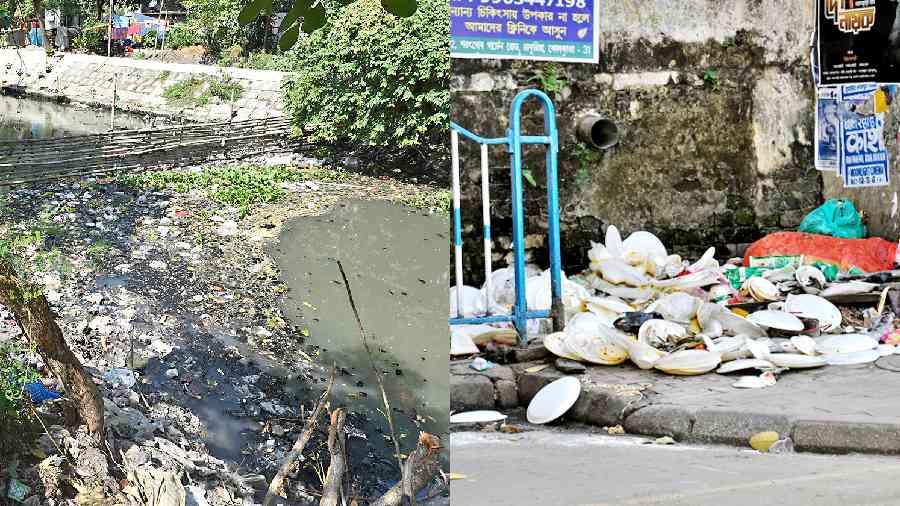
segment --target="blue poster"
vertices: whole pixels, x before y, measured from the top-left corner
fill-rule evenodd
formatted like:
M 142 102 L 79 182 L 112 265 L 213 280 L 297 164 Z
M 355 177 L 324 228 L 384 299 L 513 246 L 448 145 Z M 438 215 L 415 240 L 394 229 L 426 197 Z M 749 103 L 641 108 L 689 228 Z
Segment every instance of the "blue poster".
M 599 0 L 450 0 L 451 34 L 450 57 L 465 58 L 520 59 L 571 62 L 597 63 L 599 59 L 599 32 L 598 28 Z
M 888 154 L 884 140 L 884 114 L 864 115 L 858 115 L 854 114 L 840 120 L 842 144 L 840 150 L 840 165 L 845 187 L 855 187 L 884 186 L 889 184 L 889 167 Z
M 839 157 L 838 152 L 840 144 L 838 110 L 839 104 L 837 88 L 818 88 L 817 93 L 817 106 L 815 128 L 816 141 L 815 146 L 815 166 L 818 171 L 837 171 L 839 166 Z

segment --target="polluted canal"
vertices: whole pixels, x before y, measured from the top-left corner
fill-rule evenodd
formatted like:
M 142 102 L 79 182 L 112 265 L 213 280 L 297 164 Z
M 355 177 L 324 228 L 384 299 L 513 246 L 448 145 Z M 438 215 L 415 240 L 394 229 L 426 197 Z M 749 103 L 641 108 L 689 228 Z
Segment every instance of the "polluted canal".
M 448 278 L 446 266 L 448 222 L 445 218 L 384 201 L 352 201 L 340 204 L 324 215 L 297 219 L 286 227 L 273 254 L 290 289 L 284 305 L 287 318 L 309 330 L 311 343 L 320 347 L 323 362 L 337 362 L 342 372 L 336 387 L 339 396 L 368 418 L 376 432 L 368 435 L 390 473 L 396 465 L 391 459 L 393 452 L 380 394 L 336 262 L 340 260 L 346 272 L 378 369 L 385 372 L 385 389 L 395 413 L 398 435 L 403 440 L 414 440 L 420 430 L 439 435 L 447 433 L 449 405 L 449 379 L 445 368 L 448 362 L 446 352 L 447 332 L 443 308 Z
M 0 141 L 15 141 L 56 138 L 66 136 L 92 134 L 106 132 L 110 130 L 110 113 L 106 110 L 58 103 L 51 101 L 0 95 Z M 154 119 L 149 119 L 141 115 L 117 111 L 115 122 L 115 130 L 133 130 L 152 126 Z

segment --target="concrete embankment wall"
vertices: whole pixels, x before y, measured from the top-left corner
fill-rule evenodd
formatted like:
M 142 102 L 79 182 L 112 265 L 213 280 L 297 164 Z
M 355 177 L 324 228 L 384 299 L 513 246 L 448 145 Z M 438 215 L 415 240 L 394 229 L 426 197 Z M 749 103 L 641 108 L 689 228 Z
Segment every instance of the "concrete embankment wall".
M 48 57 L 41 49 L 0 49 L 0 84 L 7 86 L 22 86 L 27 93 L 52 97 L 62 97 L 73 102 L 108 107 L 112 101 L 114 80 L 116 84 L 117 107 L 132 111 L 166 115 L 193 121 L 227 121 L 234 111 L 234 120 L 283 116 L 283 106 L 280 89 L 285 74 L 281 72 L 196 65 L 177 64 L 128 58 L 111 58 L 81 54 L 59 54 Z M 192 78 L 200 79 L 205 82 L 194 90 L 194 97 L 203 95 L 211 81 L 221 80 L 225 75 L 242 87 L 242 94 L 233 102 L 212 97 L 203 106 L 195 100 L 171 101 L 162 95 L 167 88 Z
M 453 60 L 453 120 L 487 138 L 505 136 L 510 104 L 517 91 L 540 84 L 539 71 L 554 73 L 566 83 L 553 94 L 560 131 L 561 205 L 567 265 L 584 267 L 590 239 L 600 240 L 605 224 L 616 224 L 625 234 L 638 229 L 652 230 L 681 252 L 715 244 L 723 256 L 771 230 L 797 226 L 804 215 L 822 202 L 823 178 L 813 167 L 814 93 L 809 64 L 809 44 L 813 23 L 813 0 L 785 2 L 781 0 L 621 0 L 601 3 L 601 58 L 599 64 L 556 64 L 555 72 L 546 63 L 529 61 Z M 607 152 L 580 150 L 575 127 L 576 118 L 590 110 L 615 120 L 620 130 L 620 143 Z M 546 217 L 543 149 L 526 150 L 525 166 L 535 178 L 538 188 L 526 184 L 526 200 L 531 206 L 528 243 L 541 253 L 542 217 Z M 499 258 L 509 244 L 509 161 L 504 149 L 495 149 L 491 162 L 497 233 L 508 235 L 497 240 Z M 480 237 L 479 165 L 477 147 L 465 142 L 463 179 L 472 241 Z M 537 105 L 525 109 L 525 132 L 541 132 L 543 116 Z M 826 187 L 839 182 L 831 173 Z M 887 231 L 877 225 L 872 232 Z

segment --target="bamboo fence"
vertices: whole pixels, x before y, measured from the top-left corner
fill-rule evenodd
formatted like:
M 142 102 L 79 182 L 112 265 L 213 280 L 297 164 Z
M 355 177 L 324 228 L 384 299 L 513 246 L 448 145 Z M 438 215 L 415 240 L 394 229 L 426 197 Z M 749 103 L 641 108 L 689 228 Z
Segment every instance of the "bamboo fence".
M 0 187 L 73 176 L 88 176 L 119 172 L 125 172 L 200 163 L 218 158 L 234 159 L 290 149 L 288 139 L 291 129 L 288 117 L 216 123 L 190 124 L 150 129 L 130 130 L 96 134 L 16 141 L 0 141 Z

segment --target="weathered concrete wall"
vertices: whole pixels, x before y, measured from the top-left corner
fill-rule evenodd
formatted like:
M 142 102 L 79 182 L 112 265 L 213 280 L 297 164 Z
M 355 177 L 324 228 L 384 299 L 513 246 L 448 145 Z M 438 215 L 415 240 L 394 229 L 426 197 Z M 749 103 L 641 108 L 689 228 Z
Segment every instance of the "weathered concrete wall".
M 716 244 L 723 254 L 753 240 L 772 228 L 793 227 L 821 201 L 822 181 L 813 166 L 814 92 L 809 73 L 808 45 L 813 23 L 813 1 L 784 2 L 779 0 L 622 0 L 601 5 L 601 60 L 599 64 L 556 64 L 556 74 L 566 80 L 564 86 L 553 93 L 560 130 L 561 199 L 566 265 L 571 269 L 585 265 L 589 239 L 598 240 L 605 225 L 616 224 L 625 234 L 638 229 L 651 230 L 682 252 Z M 508 125 L 508 107 L 517 91 L 540 84 L 539 72 L 553 68 L 542 62 L 454 60 L 452 119 L 480 135 L 502 137 Z M 575 121 L 580 115 L 592 111 L 616 120 L 621 135 L 619 145 L 603 153 L 587 149 L 575 138 Z M 527 199 L 535 217 L 545 216 L 542 149 L 527 150 L 525 167 L 535 176 L 538 188 L 527 187 Z M 472 145 L 464 142 L 464 176 L 469 220 L 478 218 L 478 154 Z M 508 156 L 502 149 L 493 150 L 492 190 L 499 199 L 508 197 Z M 542 132 L 542 112 L 532 105 L 525 116 L 526 132 Z M 508 224 L 509 206 L 505 200 L 496 204 L 494 212 L 502 214 L 496 229 Z M 538 218 L 529 223 L 529 232 L 541 232 Z
M 170 63 L 126 58 L 107 58 L 93 55 L 75 54 L 62 54 L 49 57 L 40 49 L 0 49 L 0 84 L 24 86 L 28 92 L 48 96 L 61 96 L 73 102 L 95 105 L 110 106 L 112 99 L 114 77 L 117 84 L 117 106 L 127 110 L 167 115 L 190 120 L 211 121 L 228 120 L 233 110 L 236 120 L 281 116 L 283 108 L 280 91 L 281 82 L 284 76 L 281 72 Z M 243 94 L 233 104 L 214 98 L 202 106 L 192 103 L 172 103 L 162 96 L 166 88 L 193 77 L 217 79 L 226 75 L 243 87 Z M 199 95 L 205 91 L 205 85 L 195 91 Z

